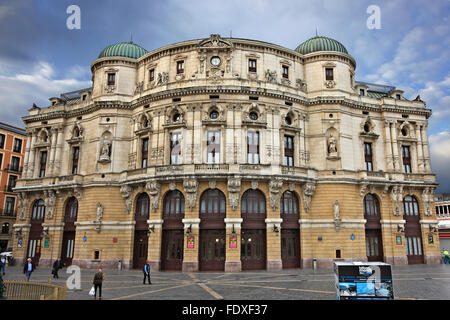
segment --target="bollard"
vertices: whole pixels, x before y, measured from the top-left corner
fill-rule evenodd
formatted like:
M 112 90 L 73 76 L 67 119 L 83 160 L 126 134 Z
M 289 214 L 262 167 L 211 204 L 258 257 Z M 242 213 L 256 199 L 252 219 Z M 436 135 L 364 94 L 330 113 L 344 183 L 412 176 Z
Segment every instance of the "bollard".
M 313 261 L 313 270 L 317 270 L 317 259 L 314 258 Z
M 121 271 L 122 269 L 122 260 L 118 260 L 118 270 Z

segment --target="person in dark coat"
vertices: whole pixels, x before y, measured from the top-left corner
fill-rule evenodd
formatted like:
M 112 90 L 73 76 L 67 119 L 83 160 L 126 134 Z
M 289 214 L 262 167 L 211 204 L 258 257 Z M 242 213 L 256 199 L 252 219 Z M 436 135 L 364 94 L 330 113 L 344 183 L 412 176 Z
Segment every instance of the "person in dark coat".
M 26 276 L 28 281 L 30 280 L 31 274 L 35 269 L 35 264 L 33 263 L 31 257 L 30 259 L 29 257 L 24 265 L 23 272 Z
M 102 285 L 104 278 L 104 273 L 102 272 L 102 268 L 99 268 L 97 273 L 95 274 L 93 282 L 95 290 L 94 299 L 96 299 L 97 293 L 97 289 L 99 289 L 99 300 L 103 299 L 102 298 Z
M 53 276 L 53 278 L 55 278 L 59 279 L 58 272 L 60 268 L 61 270 L 64 265 L 64 264 L 59 257 L 53 264 L 52 272 Z
M 143 270 L 144 275 L 143 284 L 145 284 L 146 279 L 148 276 L 148 280 L 149 284 L 152 284 L 150 278 L 150 268 L 149 261 L 146 261 L 148 262 L 144 265 Z

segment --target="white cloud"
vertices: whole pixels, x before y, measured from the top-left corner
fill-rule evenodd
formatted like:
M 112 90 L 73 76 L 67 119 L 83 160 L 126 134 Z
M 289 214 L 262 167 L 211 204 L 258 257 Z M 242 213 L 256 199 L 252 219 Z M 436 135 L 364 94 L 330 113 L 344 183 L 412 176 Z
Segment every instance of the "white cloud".
M 30 73 L 23 73 L 12 75 L 8 75 L 0 74 L 0 101 L 1 118 L 3 122 L 7 122 L 14 125 L 23 126 L 20 118 L 28 114 L 28 110 L 34 102 L 41 107 L 45 107 L 49 105 L 48 97 L 58 96 L 62 93 L 84 88 L 91 86 L 91 81 L 82 81 L 72 78 L 54 79 L 55 70 L 48 62 L 40 61 L 35 66 Z
M 433 135 L 430 135 L 429 140 L 430 145 L 430 149 L 431 163 L 433 172 L 437 175 L 437 181 L 440 185 L 437 191 L 449 193 L 450 191 L 450 171 L 448 169 L 450 162 L 450 132 L 448 129 Z

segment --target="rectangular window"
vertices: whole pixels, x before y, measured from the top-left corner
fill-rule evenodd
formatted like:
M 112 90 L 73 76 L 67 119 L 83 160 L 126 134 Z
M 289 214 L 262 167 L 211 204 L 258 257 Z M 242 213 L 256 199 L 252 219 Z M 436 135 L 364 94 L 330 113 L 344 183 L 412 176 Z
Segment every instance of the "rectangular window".
M 4 134 L 0 134 L 0 148 L 3 149 L 4 147 L 5 140 L 5 136 Z
M 77 146 L 73 148 L 72 163 L 72 174 L 76 174 L 78 173 L 78 169 L 79 151 L 79 147 Z
M 183 61 L 178 61 L 177 64 L 177 74 L 185 73 L 184 72 L 184 61 L 182 60 Z
M 284 65 L 282 67 L 282 77 L 288 79 L 289 77 L 289 67 Z
M 170 149 L 170 163 L 173 164 L 180 164 L 181 160 L 181 134 L 180 132 L 176 132 L 171 134 Z
M 10 170 L 18 172 L 19 171 L 20 159 L 19 157 L 12 156 L 11 160 L 10 169 Z
M 249 59 L 248 62 L 248 71 L 251 72 L 257 72 L 257 60 L 255 59 Z
M 360 95 L 363 96 L 364 96 L 364 89 L 360 89 Z
M 284 136 L 284 165 L 287 166 L 294 166 L 294 160 L 293 162 L 294 152 L 294 137 L 292 136 Z
M 15 198 L 13 197 L 6 197 L 5 204 L 4 214 L 10 216 L 14 215 Z
M 148 146 L 149 138 L 144 138 L 142 141 L 142 168 L 146 168 L 148 164 Z
M 259 164 L 259 132 L 253 131 L 249 131 L 247 134 L 247 147 L 248 163 L 251 164 Z
M 365 165 L 366 171 L 373 171 L 372 152 L 372 144 L 370 143 L 364 143 L 364 147 Z
M 13 152 L 20 153 L 21 153 L 22 147 L 22 140 L 17 138 L 15 138 L 14 141 Z
M 207 134 L 207 163 L 219 163 L 220 159 L 220 131 L 208 131 Z
M 13 192 L 13 188 L 16 186 L 17 176 L 13 175 L 10 175 L 8 179 L 7 191 L 9 192 Z
M 2 169 L 2 165 L 3 155 L 4 154 L 0 153 L 0 171 Z
M 326 68 L 325 71 L 326 76 L 326 80 L 334 80 L 333 73 L 333 68 Z
M 401 99 L 401 95 L 400 94 L 396 94 L 396 99 L 400 100 Z
M 46 167 L 47 155 L 47 151 L 43 151 L 42 153 L 41 151 L 40 164 L 40 170 L 39 177 L 44 177 L 45 175 Z
M 150 71 L 149 69 L 149 79 L 150 83 L 152 81 L 154 81 L 155 69 L 151 69 Z
M 405 173 L 411 173 L 411 164 L 410 151 L 409 146 L 402 146 L 402 150 L 403 168 Z
M 108 73 L 108 85 L 115 85 L 115 73 Z

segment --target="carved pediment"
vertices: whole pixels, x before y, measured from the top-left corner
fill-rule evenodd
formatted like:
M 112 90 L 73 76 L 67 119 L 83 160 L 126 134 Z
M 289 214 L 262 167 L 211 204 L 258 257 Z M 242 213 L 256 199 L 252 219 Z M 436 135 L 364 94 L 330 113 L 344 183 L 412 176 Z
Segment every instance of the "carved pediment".
M 198 44 L 198 48 L 201 49 L 221 49 L 219 48 L 228 49 L 232 49 L 233 47 L 232 43 L 231 42 L 224 39 L 218 34 L 211 34 L 209 38 L 203 40 Z

